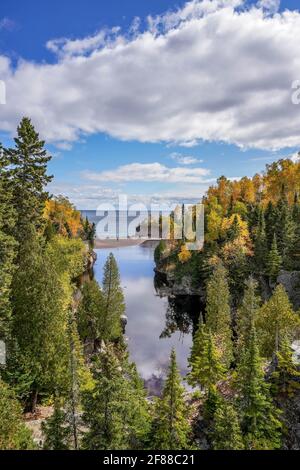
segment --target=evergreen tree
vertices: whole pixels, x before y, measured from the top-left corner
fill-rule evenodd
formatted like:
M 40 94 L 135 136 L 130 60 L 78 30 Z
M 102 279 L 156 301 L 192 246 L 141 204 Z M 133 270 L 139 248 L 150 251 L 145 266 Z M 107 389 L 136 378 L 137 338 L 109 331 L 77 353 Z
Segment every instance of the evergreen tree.
M 270 250 L 274 238 L 274 234 L 276 234 L 277 215 L 277 211 L 272 202 L 273 201 L 269 201 L 265 212 L 266 232 L 268 250 Z
M 66 414 L 66 413 L 62 408 L 60 403 L 58 399 L 56 399 L 54 405 L 54 411 L 51 417 L 47 418 L 46 421 L 42 422 L 42 431 L 45 439 L 43 448 L 46 450 L 68 450 L 70 447 L 71 431 Z
M 290 251 L 294 242 L 295 232 L 295 227 L 292 215 L 287 199 L 284 194 L 280 199 L 277 206 L 277 217 L 275 229 L 278 250 L 282 258 L 284 265 L 288 264 L 288 254 Z
M 120 284 L 120 277 L 118 267 L 115 259 L 112 253 L 110 253 L 104 267 L 103 290 L 103 329 L 102 338 L 105 340 L 111 340 L 115 341 L 120 339 L 122 335 L 121 317 L 125 312 L 124 296 Z
M 249 339 L 244 345 L 237 373 L 237 387 L 239 395 L 239 402 L 241 417 L 242 430 L 246 449 L 251 450 L 268 450 L 280 448 L 280 436 L 281 424 L 279 420 L 279 412 L 273 404 L 270 396 L 269 385 L 265 382 L 263 369 L 258 347 L 254 324 L 252 324 Z
M 79 307 L 77 315 L 78 329 L 81 340 L 85 343 L 91 342 L 93 345 L 93 350 L 95 353 L 101 342 L 101 338 L 104 338 L 106 325 L 104 315 L 104 306 L 103 295 L 98 283 L 94 280 L 85 283 L 82 290 L 82 300 Z
M 256 324 L 262 356 L 270 358 L 278 352 L 281 338 L 287 335 L 292 336 L 295 330 L 299 325 L 299 316 L 294 312 L 285 289 L 282 285 L 278 285 L 270 299 L 262 306 L 256 318 Z
M 231 404 L 224 401 L 221 405 L 216 411 L 214 417 L 213 447 L 214 450 L 244 450 L 244 445 L 241 431 L 237 413 L 233 406 Z
M 102 349 L 95 358 L 93 369 L 93 373 L 95 385 L 93 389 L 85 393 L 83 399 L 83 406 L 84 410 L 83 419 L 88 428 L 88 432 L 84 435 L 82 443 L 84 449 L 98 450 L 119 449 L 129 449 L 133 446 L 139 447 L 144 437 L 143 433 L 147 431 L 148 422 L 147 424 L 146 402 L 141 394 L 140 383 L 138 388 L 136 381 L 137 378 L 133 371 L 129 371 L 128 365 L 124 357 L 118 358 L 111 343 L 105 346 L 103 342 Z
M 202 312 L 199 317 L 198 327 L 193 338 L 190 356 L 189 355 L 188 361 L 189 367 L 191 370 L 187 377 L 188 382 L 191 386 L 197 384 L 197 379 L 195 383 L 194 370 L 194 365 L 198 357 L 202 355 L 207 337 L 207 330 L 203 320 Z
M 255 239 L 254 250 L 255 261 L 256 267 L 256 271 L 258 274 L 262 274 L 265 272 L 266 262 L 268 251 L 265 220 L 264 212 L 261 207 L 259 211 L 259 216 Z
M 299 198 L 295 196 L 295 200 L 293 208 L 293 219 L 295 227 L 294 239 L 289 255 L 289 268 L 293 270 L 300 270 L 300 204 L 298 199 Z
M 7 340 L 10 329 L 11 311 L 10 299 L 11 285 L 14 268 L 14 264 L 16 247 L 16 243 L 11 234 L 12 234 L 15 221 L 15 214 L 12 208 L 12 193 L 9 179 L 8 162 L 4 155 L 1 143 L 0 146 L 0 340 Z
M 293 359 L 293 351 L 289 340 L 287 336 L 283 336 L 282 340 L 281 338 L 279 349 L 276 356 L 276 362 L 277 364 L 276 369 L 273 373 L 271 378 L 272 380 L 272 388 L 275 394 L 281 394 L 286 395 L 290 397 L 294 395 L 296 391 L 300 389 L 300 373 L 296 364 Z
M 194 386 L 198 385 L 208 391 L 215 386 L 217 382 L 223 378 L 225 370 L 221 362 L 221 356 L 215 344 L 215 340 L 211 333 L 207 330 L 207 326 L 201 323 L 198 332 L 199 348 L 194 353 L 190 359 L 190 365 L 191 371 L 187 377 L 189 384 Z
M 154 413 L 153 430 L 153 439 L 152 448 L 159 450 L 181 450 L 189 448 L 189 435 L 191 431 L 188 418 L 187 408 L 184 399 L 184 389 L 181 384 L 181 380 L 176 361 L 176 355 L 174 350 L 172 350 L 170 361 L 169 371 L 161 398 L 157 400 Z
M 34 444 L 29 430 L 22 421 L 22 410 L 12 390 L 0 378 L 0 450 L 26 450 L 34 448 Z
M 14 339 L 8 351 L 9 355 L 10 373 L 12 377 L 25 368 L 30 371 L 31 381 L 26 376 L 26 381 L 31 382 L 29 391 L 30 397 L 29 409 L 34 412 L 39 392 L 48 392 L 65 387 L 65 370 L 67 370 L 68 357 L 67 318 L 64 306 L 64 293 L 57 273 L 53 264 L 46 251 L 42 248 L 33 228 L 21 245 L 19 255 L 19 265 L 13 280 L 12 297 L 13 314 L 12 325 L 12 334 Z M 16 342 L 17 346 L 17 355 L 13 350 Z M 17 359 L 17 363 L 13 364 L 13 359 Z
M 249 278 L 247 282 L 242 303 L 237 313 L 237 333 L 238 337 L 237 342 L 237 353 L 239 357 L 243 347 L 243 346 L 248 340 L 251 329 L 251 326 L 256 317 L 260 304 L 260 299 L 256 293 L 258 287 L 257 283 L 253 278 Z
M 266 270 L 266 272 L 272 282 L 276 282 L 282 263 L 282 258 L 280 254 L 279 253 L 277 246 L 276 235 L 274 234 L 272 245 L 267 257 Z
M 208 282 L 207 287 L 206 310 L 206 319 L 207 325 L 212 334 L 215 336 L 217 344 L 221 352 L 223 361 L 225 365 L 229 366 L 232 359 L 232 342 L 231 338 L 232 334 L 231 327 L 230 296 L 228 284 L 226 270 L 221 264 L 218 264 Z
M 22 243 L 26 237 L 28 226 L 32 224 L 37 229 L 43 225 L 43 214 L 45 202 L 48 198 L 48 193 L 44 191 L 44 187 L 51 181 L 52 177 L 47 176 L 47 164 L 51 158 L 47 153 L 44 147 L 45 142 L 40 140 L 38 134 L 35 130 L 29 118 L 24 117 L 17 129 L 17 136 L 15 139 L 15 148 L 5 149 L 4 154 L 12 168 L 12 175 L 11 180 L 13 192 L 13 203 L 17 216 L 17 220 L 14 231 L 16 239 Z

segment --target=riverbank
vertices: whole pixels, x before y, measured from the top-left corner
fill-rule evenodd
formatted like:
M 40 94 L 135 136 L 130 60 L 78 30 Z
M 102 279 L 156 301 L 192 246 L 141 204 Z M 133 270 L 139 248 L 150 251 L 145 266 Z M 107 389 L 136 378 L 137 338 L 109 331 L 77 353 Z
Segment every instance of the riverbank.
M 117 248 L 135 246 L 143 245 L 144 246 L 151 247 L 151 246 L 155 247 L 159 242 L 155 240 L 135 239 L 104 239 L 106 240 L 95 239 L 94 244 L 94 249 L 98 249 Z

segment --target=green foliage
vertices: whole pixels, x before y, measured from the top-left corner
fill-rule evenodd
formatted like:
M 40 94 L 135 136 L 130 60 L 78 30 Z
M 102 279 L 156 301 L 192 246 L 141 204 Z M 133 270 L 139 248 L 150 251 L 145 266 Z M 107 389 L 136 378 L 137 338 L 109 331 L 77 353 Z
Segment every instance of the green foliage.
M 86 248 L 82 240 L 78 239 L 69 239 L 62 236 L 56 236 L 48 243 L 47 250 L 56 266 L 58 273 L 62 274 L 67 273 L 70 279 L 75 279 L 79 276 L 84 272 L 84 265 L 87 252 Z
M 144 437 L 143 432 L 147 431 L 148 421 L 146 402 L 141 392 L 141 384 L 137 379 L 136 370 L 129 373 L 127 360 L 118 358 L 112 345 L 103 346 L 102 349 L 95 358 L 93 373 L 95 385 L 93 389 L 85 393 L 83 399 L 83 405 L 84 411 L 83 420 L 89 429 L 83 437 L 82 445 L 84 449 L 96 450 L 121 449 L 128 449 L 132 446 L 139 448 Z
M 218 381 L 224 378 L 225 369 L 221 361 L 221 357 L 220 353 L 216 347 L 214 338 L 210 331 L 208 331 L 206 325 L 200 324 L 197 334 L 197 343 L 190 359 L 190 365 L 191 371 L 188 375 L 188 382 L 193 386 L 197 385 L 204 388 L 207 392 L 212 390 L 216 385 Z
M 278 250 L 277 246 L 276 235 L 274 234 L 272 245 L 267 257 L 266 268 L 266 272 L 272 282 L 276 282 L 280 269 L 282 265 L 282 258 Z
M 299 317 L 293 310 L 287 294 L 283 286 L 282 285 L 278 285 L 270 299 L 261 307 L 256 318 L 256 324 L 258 335 L 261 353 L 264 357 L 271 358 L 279 349 L 280 339 L 287 335 L 288 336 L 292 336 L 299 325 Z
M 29 430 L 22 421 L 21 407 L 16 399 L 13 391 L 0 378 L 0 450 L 25 450 L 32 449 L 35 447 Z
M 234 407 L 229 403 L 224 401 L 218 408 L 215 412 L 214 417 L 213 447 L 214 450 L 243 450 L 244 446 L 242 434 L 239 422 L 238 415 Z
M 103 339 L 108 340 L 115 341 L 120 339 L 122 335 L 121 321 L 121 317 L 125 312 L 124 296 L 120 284 L 120 277 L 118 267 L 112 252 L 108 257 L 104 267 L 103 288 Z
M 206 319 L 208 328 L 215 337 L 216 341 L 221 353 L 222 359 L 225 365 L 229 366 L 232 359 L 232 342 L 231 338 L 232 334 L 231 327 L 230 296 L 226 270 L 221 264 L 218 264 L 215 269 L 207 285 L 206 312 Z
M 172 350 L 170 361 L 169 371 L 161 398 L 157 400 L 154 413 L 152 436 L 152 448 L 159 450 L 180 450 L 189 448 L 189 435 L 191 431 L 188 419 L 188 411 L 184 399 L 184 389 L 181 384 L 180 375 L 176 363 L 176 358 L 175 351 Z
M 294 395 L 296 391 L 300 389 L 300 373 L 296 364 L 293 359 L 293 351 L 291 347 L 290 341 L 287 336 L 283 336 L 282 340 L 281 338 L 279 349 L 276 355 L 276 369 L 273 373 L 271 378 L 272 382 L 272 388 L 273 392 L 277 395 L 281 394 L 286 395 L 290 397 Z
M 54 405 L 54 411 L 51 417 L 47 418 L 46 421 L 42 422 L 42 430 L 44 437 L 44 443 L 43 448 L 46 450 L 68 450 L 70 447 L 71 429 L 67 417 L 66 412 L 62 408 L 60 403 L 58 399 L 56 399 Z
M 48 391 L 65 386 L 64 367 L 68 361 L 67 348 L 67 335 L 66 330 L 67 320 L 63 305 L 63 291 L 55 266 L 41 245 L 33 229 L 32 229 L 29 236 L 22 243 L 19 254 L 19 265 L 13 280 L 12 301 L 13 310 L 12 333 L 18 347 L 18 353 L 17 358 L 21 358 L 21 366 L 25 365 L 30 370 L 31 378 L 31 384 L 30 391 L 32 395 L 31 408 L 34 410 L 37 392 Z
M 0 339 L 7 339 L 9 334 L 11 314 L 10 297 L 12 277 L 15 268 L 14 263 L 15 259 L 16 243 L 11 234 L 13 230 L 15 221 L 15 213 L 12 207 L 12 195 L 8 165 L 8 161 L 3 152 L 2 146 L 0 143 Z
M 239 395 L 239 407 L 241 418 L 241 425 L 244 438 L 245 448 L 249 450 L 270 450 L 280 448 L 281 428 L 281 424 L 279 420 L 279 412 L 272 402 L 270 394 L 269 386 L 265 381 L 261 358 L 260 357 L 255 328 L 252 323 L 250 335 L 243 347 L 241 358 L 237 371 L 237 388 Z
M 237 328 L 236 328 L 238 337 L 237 342 L 237 355 L 239 356 L 244 345 L 248 342 L 252 324 L 256 317 L 260 304 L 260 299 L 256 294 L 258 286 L 257 282 L 253 278 L 249 278 L 247 282 L 242 303 L 240 307 L 237 312 Z
M 8 162 L 12 169 L 11 174 L 11 180 L 13 195 L 13 205 L 17 215 L 17 220 L 14 230 L 15 238 L 21 243 L 26 236 L 28 227 L 32 225 L 37 229 L 44 225 L 43 214 L 45 203 L 48 198 L 48 193 L 44 191 L 44 187 L 51 181 L 52 177 L 47 176 L 47 164 L 51 158 L 44 147 L 45 142 L 40 140 L 38 134 L 35 130 L 29 118 L 24 117 L 17 129 L 17 137 L 14 139 L 15 143 L 15 148 L 5 149 L 4 154 Z
M 84 284 L 82 290 L 82 299 L 77 314 L 77 319 L 79 335 L 83 342 L 91 341 L 94 345 L 94 352 L 104 336 L 105 328 L 103 311 L 104 309 L 102 292 L 98 284 L 95 280 L 93 280 Z

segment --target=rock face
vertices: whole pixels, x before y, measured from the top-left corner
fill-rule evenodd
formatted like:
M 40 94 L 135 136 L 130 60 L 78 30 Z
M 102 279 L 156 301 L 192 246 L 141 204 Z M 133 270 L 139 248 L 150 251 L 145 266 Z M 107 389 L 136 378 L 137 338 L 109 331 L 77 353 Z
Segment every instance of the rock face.
M 155 269 L 155 287 L 160 296 L 166 296 L 199 296 L 204 298 L 204 289 L 200 286 L 195 286 L 192 277 L 187 275 L 183 276 L 180 280 L 176 279 L 173 272 L 166 272 L 161 270 Z
M 300 271 L 282 271 L 279 275 L 277 281 L 284 286 L 289 296 L 291 302 L 292 302 L 294 309 L 298 310 L 300 307 Z

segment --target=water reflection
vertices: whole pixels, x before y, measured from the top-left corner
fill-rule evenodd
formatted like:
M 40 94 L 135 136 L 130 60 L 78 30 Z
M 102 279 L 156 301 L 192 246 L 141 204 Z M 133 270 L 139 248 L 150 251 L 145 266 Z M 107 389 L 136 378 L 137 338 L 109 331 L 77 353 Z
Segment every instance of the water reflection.
M 181 317 L 174 307 L 169 303 L 167 298 L 160 298 L 155 290 L 153 283 L 154 272 L 153 247 L 132 246 L 113 249 L 107 249 L 95 250 L 97 254 L 97 260 L 94 270 L 95 278 L 101 283 L 104 263 L 109 253 L 113 253 L 119 265 L 122 286 L 124 290 L 126 305 L 126 313 L 128 317 L 128 323 L 126 327 L 126 335 L 128 339 L 128 345 L 132 360 L 136 362 L 139 371 L 143 378 L 149 382 L 149 387 L 157 379 L 158 383 L 164 374 L 172 346 L 176 349 L 178 364 L 182 374 L 187 373 L 187 358 L 189 354 L 191 343 L 191 320 L 186 316 Z M 178 331 L 179 324 L 182 331 Z

